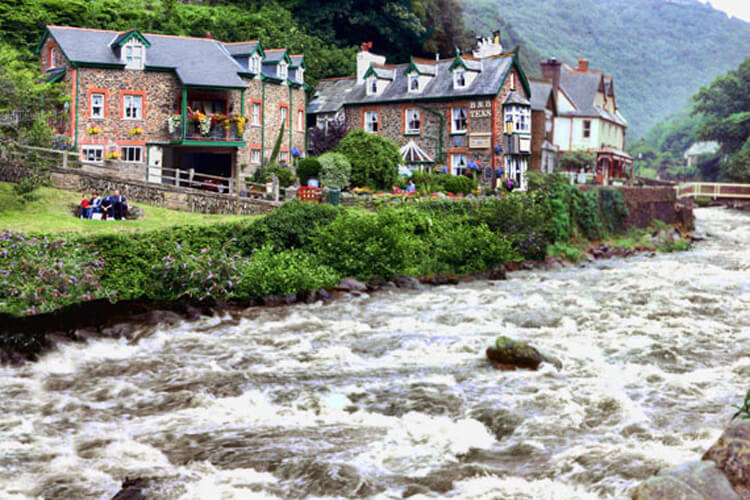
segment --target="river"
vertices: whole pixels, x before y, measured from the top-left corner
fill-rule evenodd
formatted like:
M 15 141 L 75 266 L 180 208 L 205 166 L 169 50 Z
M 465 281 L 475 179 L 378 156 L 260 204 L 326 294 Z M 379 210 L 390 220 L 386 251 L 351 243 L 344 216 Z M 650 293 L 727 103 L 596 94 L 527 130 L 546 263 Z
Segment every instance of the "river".
M 125 477 L 151 477 L 151 498 L 175 499 L 353 497 L 401 498 L 403 493 L 456 498 L 579 499 L 620 497 L 659 468 L 698 458 L 720 434 L 750 384 L 750 216 L 715 208 L 696 210 L 698 231 L 710 236 L 687 252 L 601 261 L 585 267 L 512 273 L 507 281 L 482 281 L 417 291 L 384 292 L 330 303 L 263 309 L 139 331 L 136 338 L 63 344 L 31 365 L 0 368 L 0 498 L 109 499 Z M 527 340 L 563 362 L 563 370 L 544 364 L 538 372 L 494 370 L 485 360 L 484 351 L 498 333 Z

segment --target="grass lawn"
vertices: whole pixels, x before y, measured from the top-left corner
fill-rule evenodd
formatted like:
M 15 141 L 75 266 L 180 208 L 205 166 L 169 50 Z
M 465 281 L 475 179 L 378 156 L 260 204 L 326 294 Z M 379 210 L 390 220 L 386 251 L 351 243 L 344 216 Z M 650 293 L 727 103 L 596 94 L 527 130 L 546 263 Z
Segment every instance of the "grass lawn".
M 80 193 L 72 192 L 50 188 L 41 188 L 36 191 L 38 199 L 22 206 L 14 193 L 11 183 L 0 182 L 0 231 L 7 229 L 24 232 L 98 234 L 105 233 L 150 231 L 178 225 L 205 225 L 220 222 L 251 218 L 258 216 L 210 215 L 185 212 L 155 207 L 139 203 L 132 203 L 143 210 L 144 216 L 138 220 L 116 221 L 83 220 L 75 217 L 70 211 L 70 205 L 80 202 Z

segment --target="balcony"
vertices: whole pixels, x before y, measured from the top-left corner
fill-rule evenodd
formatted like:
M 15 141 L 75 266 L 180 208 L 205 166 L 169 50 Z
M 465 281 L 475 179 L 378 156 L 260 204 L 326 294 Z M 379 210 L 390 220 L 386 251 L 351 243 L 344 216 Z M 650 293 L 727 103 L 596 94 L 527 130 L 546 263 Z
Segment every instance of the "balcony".
M 171 115 L 167 122 L 168 133 L 173 143 L 181 144 L 239 146 L 244 146 L 244 137 L 245 119 L 242 114 L 244 110 L 233 110 L 230 105 L 232 95 L 227 91 L 212 91 L 206 90 L 198 91 L 183 89 L 181 111 L 177 111 Z

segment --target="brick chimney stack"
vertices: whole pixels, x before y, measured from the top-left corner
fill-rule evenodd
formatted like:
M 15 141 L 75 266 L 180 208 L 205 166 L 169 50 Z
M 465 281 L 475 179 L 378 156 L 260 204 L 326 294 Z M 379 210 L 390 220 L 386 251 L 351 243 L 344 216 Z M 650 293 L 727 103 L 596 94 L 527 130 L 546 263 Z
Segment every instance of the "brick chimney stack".
M 542 75 L 545 80 L 551 80 L 555 94 L 559 88 L 561 68 L 561 63 L 557 59 L 553 57 L 548 59 L 541 62 L 541 67 Z
M 589 61 L 583 57 L 581 56 L 579 59 L 577 71 L 583 72 L 587 72 L 588 71 L 588 67 Z

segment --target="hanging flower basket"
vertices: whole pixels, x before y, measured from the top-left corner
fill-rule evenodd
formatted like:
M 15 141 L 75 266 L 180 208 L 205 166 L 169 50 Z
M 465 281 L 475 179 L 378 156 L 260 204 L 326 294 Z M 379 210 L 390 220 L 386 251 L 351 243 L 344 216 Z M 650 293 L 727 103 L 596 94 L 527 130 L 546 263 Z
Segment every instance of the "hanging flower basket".
M 142 135 L 143 131 L 143 129 L 139 127 L 138 127 L 130 130 L 129 133 L 130 136 L 137 136 Z
M 179 132 L 182 125 L 182 116 L 179 114 L 172 114 L 167 120 L 168 130 L 170 135 L 174 135 Z
M 96 127 L 92 127 L 88 129 L 87 129 L 86 133 L 89 135 L 96 135 L 100 133 L 100 129 Z

